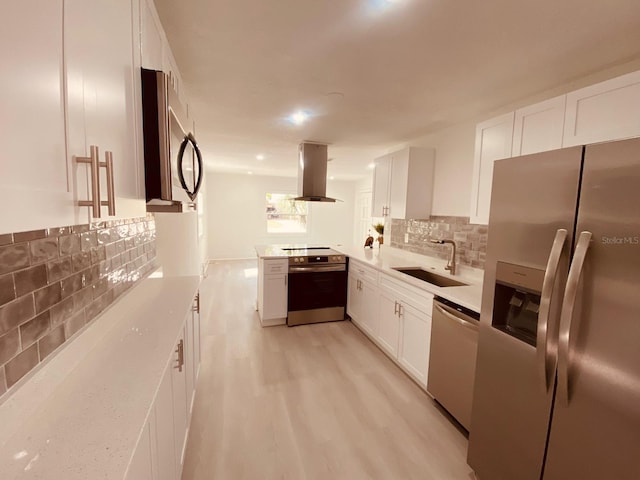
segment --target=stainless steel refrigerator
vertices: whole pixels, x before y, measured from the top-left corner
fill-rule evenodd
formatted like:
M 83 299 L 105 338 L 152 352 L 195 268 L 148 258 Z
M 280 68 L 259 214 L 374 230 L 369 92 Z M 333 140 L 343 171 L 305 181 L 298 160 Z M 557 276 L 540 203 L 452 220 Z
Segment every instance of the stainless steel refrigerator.
M 640 138 L 564 149 L 495 162 L 473 407 L 469 439 L 468 462 L 480 480 L 635 480 L 640 479 Z

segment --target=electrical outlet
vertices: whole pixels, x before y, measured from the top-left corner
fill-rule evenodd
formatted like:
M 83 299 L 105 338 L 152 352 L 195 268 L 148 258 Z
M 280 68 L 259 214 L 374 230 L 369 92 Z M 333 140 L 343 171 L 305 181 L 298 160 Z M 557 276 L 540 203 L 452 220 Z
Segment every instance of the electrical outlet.
M 409 241 L 409 234 L 407 233 L 405 233 L 404 238 L 404 243 L 408 243 Z

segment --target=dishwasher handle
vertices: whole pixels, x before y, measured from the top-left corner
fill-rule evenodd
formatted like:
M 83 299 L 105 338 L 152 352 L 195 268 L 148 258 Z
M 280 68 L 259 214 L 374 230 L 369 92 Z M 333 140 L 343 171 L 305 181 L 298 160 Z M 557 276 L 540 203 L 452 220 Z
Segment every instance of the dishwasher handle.
M 434 303 L 434 308 L 443 315 L 450 320 L 455 322 L 461 326 L 476 331 L 478 330 L 478 326 L 476 321 L 459 312 L 456 311 L 455 313 L 451 312 L 451 309 L 444 305 L 439 304 L 436 300 Z M 469 320 L 465 319 L 469 318 Z

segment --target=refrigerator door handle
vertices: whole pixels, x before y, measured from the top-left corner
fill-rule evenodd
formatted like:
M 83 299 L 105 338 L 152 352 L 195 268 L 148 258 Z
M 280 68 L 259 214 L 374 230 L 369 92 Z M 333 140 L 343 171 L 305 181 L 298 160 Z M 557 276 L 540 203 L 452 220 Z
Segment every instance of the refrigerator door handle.
M 556 283 L 558 268 L 562 255 L 568 232 L 566 229 L 558 229 L 555 236 L 549 256 L 542 287 L 540 307 L 540 312 L 538 317 L 536 351 L 536 361 L 544 390 L 547 391 L 553 383 L 553 376 L 557 361 L 556 353 L 550 359 L 549 344 L 549 317 L 552 301 L 553 292 Z
M 560 331 L 558 341 L 558 392 L 559 398 L 563 405 L 567 406 L 569 403 L 569 376 L 571 341 L 571 337 L 576 334 L 572 331 L 572 327 L 576 301 L 585 260 L 591 241 L 593 234 L 587 230 L 580 233 L 573 259 L 569 272 L 566 289 L 561 311 Z

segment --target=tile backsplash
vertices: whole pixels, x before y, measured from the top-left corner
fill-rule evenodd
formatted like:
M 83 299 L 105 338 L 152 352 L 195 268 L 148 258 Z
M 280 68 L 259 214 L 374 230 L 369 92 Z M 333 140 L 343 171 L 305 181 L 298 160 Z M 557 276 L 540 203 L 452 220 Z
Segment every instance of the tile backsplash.
M 416 253 L 445 259 L 449 258 L 451 246 L 430 243 L 428 239 L 447 239 L 456 241 L 457 252 L 456 259 L 458 264 L 484 269 L 488 232 L 488 227 L 484 225 L 469 224 L 469 217 L 443 216 L 432 216 L 426 220 L 409 220 L 391 219 L 390 236 L 390 246 Z M 408 242 L 405 242 L 405 234 L 408 234 Z
M 152 215 L 141 218 L 108 221 L 0 235 L 0 396 L 49 355 L 95 318 L 129 288 L 156 268 L 155 223 Z

